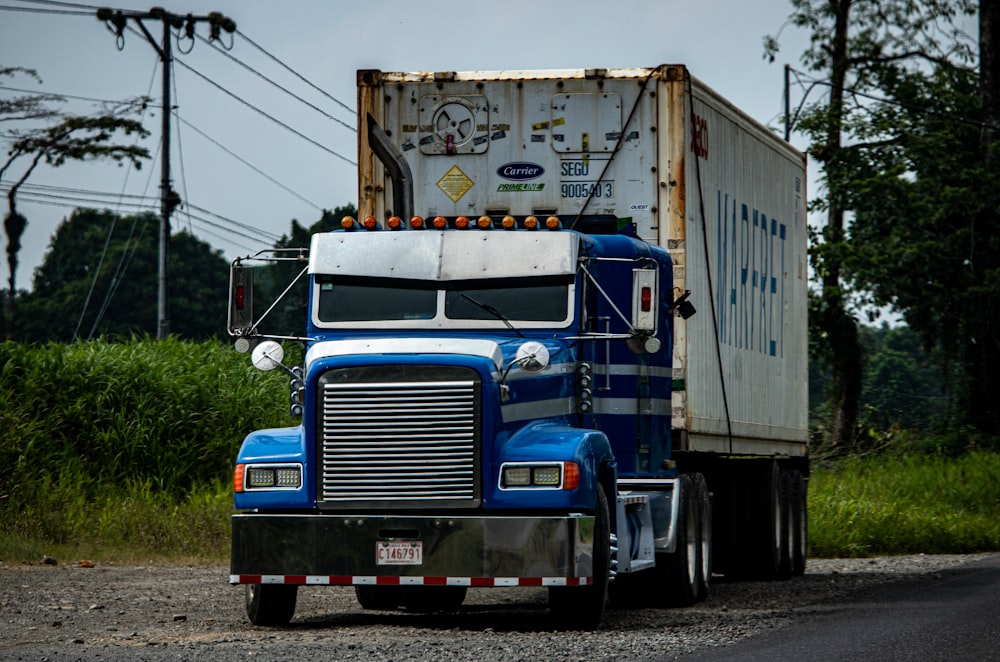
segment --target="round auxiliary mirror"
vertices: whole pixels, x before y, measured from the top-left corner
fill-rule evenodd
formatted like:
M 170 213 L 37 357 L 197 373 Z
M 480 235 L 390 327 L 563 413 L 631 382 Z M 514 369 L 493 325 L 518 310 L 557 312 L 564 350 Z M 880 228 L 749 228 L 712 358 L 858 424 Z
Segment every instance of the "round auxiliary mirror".
M 524 370 L 530 372 L 534 372 L 541 371 L 549 365 L 550 357 L 548 349 L 542 343 L 535 341 L 529 341 L 522 344 L 517 350 L 515 359 L 518 365 Z
M 283 359 L 283 347 L 277 342 L 272 340 L 268 340 L 260 343 L 255 346 L 251 355 L 253 365 L 260 370 L 265 371 L 269 371 L 280 365 Z

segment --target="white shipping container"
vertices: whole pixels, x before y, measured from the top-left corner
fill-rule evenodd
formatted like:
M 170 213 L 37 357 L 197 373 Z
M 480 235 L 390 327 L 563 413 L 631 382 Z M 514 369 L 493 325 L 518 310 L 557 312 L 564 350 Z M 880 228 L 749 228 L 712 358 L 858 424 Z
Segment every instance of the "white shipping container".
M 806 157 L 675 64 L 649 68 L 482 72 L 359 73 L 359 213 L 382 219 L 411 212 L 425 217 L 557 215 L 570 227 L 631 221 L 639 237 L 665 247 L 673 257 L 676 294 L 689 290 L 697 315 L 675 321 L 673 421 L 675 451 L 800 456 L 807 455 Z M 413 210 L 405 210 L 381 161 L 373 152 L 366 126 L 369 114 L 403 156 L 413 185 Z

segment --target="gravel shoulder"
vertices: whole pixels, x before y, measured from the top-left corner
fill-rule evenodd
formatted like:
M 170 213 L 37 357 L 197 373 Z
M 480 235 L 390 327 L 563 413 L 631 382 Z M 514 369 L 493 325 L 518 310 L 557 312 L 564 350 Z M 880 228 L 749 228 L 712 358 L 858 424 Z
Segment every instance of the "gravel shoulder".
M 900 584 L 932 583 L 941 579 L 941 573 L 989 555 L 919 555 L 865 559 L 810 560 L 805 576 L 786 582 L 726 582 L 717 577 L 707 601 L 689 609 L 611 609 L 599 631 L 567 632 L 556 629 L 547 612 L 545 589 L 471 589 L 460 612 L 430 615 L 361 610 L 350 587 L 301 587 L 295 619 L 288 628 L 254 628 L 245 618 L 242 587 L 229 586 L 227 567 L 29 565 L 0 564 L 0 660 L 166 660 L 211 658 L 216 662 L 247 659 L 266 660 L 288 658 L 352 660 L 668 660 L 718 647 L 842 607 L 861 594 Z

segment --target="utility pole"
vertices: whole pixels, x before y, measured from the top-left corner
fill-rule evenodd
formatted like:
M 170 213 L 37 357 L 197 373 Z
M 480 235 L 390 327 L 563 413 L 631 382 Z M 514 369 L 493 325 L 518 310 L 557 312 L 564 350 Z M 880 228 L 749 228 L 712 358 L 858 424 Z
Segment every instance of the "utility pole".
M 181 202 L 179 195 L 172 188 L 170 173 L 170 114 L 172 109 L 170 100 L 172 53 L 171 38 L 173 29 L 178 30 L 178 38 L 182 38 L 179 30 L 184 29 L 183 37 L 193 40 L 196 23 L 203 22 L 210 24 L 210 40 L 219 39 L 222 29 L 231 34 L 237 29 L 234 21 L 218 12 L 213 12 L 203 16 L 173 14 L 160 7 L 153 7 L 147 12 L 101 8 L 97 10 L 97 19 L 105 22 L 116 37 L 119 50 L 124 49 L 124 32 L 129 19 L 133 20 L 159 55 L 162 65 L 162 121 L 161 182 L 160 186 L 161 198 L 158 263 L 158 314 L 157 339 L 165 339 L 169 336 L 168 293 L 168 267 L 170 232 L 170 217 L 173 211 Z M 162 23 L 162 39 L 159 44 L 142 21 L 156 20 Z

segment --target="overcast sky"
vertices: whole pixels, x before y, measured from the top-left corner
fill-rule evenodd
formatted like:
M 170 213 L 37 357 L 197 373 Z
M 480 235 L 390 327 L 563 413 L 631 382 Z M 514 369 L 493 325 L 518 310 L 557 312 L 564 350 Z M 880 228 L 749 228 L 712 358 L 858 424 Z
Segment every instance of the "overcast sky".
M 223 35 L 229 54 L 290 90 L 316 108 L 283 93 L 203 41 L 175 43 L 174 102 L 181 121 L 172 132 L 173 187 L 187 204 L 173 215 L 173 229 L 185 228 L 223 251 L 228 260 L 268 246 L 297 219 L 306 226 L 319 219 L 321 210 L 356 202 L 356 160 L 355 73 L 357 69 L 450 71 L 652 66 L 664 63 L 686 64 L 696 76 L 762 123 L 777 127 L 782 109 L 783 63 L 796 64 L 808 37 L 790 26 L 782 32 L 782 54 L 774 65 L 762 59 L 762 37 L 780 31 L 790 11 L 789 0 L 512 0 L 484 2 L 473 0 L 293 0 L 284 2 L 256 0 L 123 0 L 107 6 L 145 12 L 155 5 L 177 14 L 223 12 L 253 44 L 236 35 Z M 19 95 L 11 87 L 92 99 L 119 100 L 148 94 L 160 103 L 160 62 L 152 46 L 140 34 L 126 30 L 121 50 L 114 35 L 96 17 L 0 10 L 0 65 L 37 69 L 43 85 L 24 77 L 0 79 L 0 97 Z M 17 277 L 18 288 L 28 288 L 57 225 L 77 206 L 93 206 L 131 214 L 135 207 L 116 206 L 115 197 L 101 196 L 102 203 L 79 202 L 91 191 L 147 197 L 150 212 L 159 213 L 159 156 L 137 171 L 108 164 L 68 164 L 57 169 L 39 167 L 17 206 L 28 220 Z M 72 2 L 0 0 L 0 5 L 50 11 L 97 7 L 84 0 Z M 155 106 L 142 119 L 152 135 L 143 144 L 155 155 L 160 141 L 160 112 Z M 84 115 L 100 110 L 95 102 L 69 98 L 63 110 Z M 326 93 L 320 93 L 263 54 L 254 43 Z M 4 174 L 5 183 L 23 174 L 26 162 Z M 159 39 L 161 24 L 147 20 L 147 28 Z M 4 286 L 9 274 L 5 255 L 0 270 Z M 207 38 L 208 27 L 200 23 L 197 32 Z

